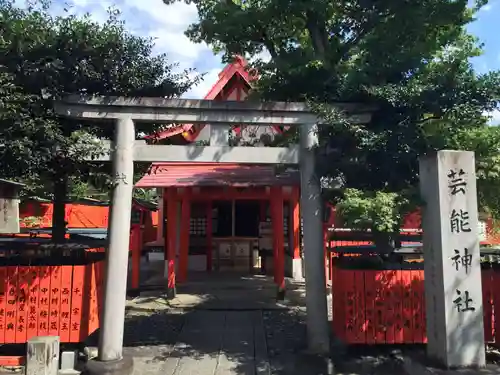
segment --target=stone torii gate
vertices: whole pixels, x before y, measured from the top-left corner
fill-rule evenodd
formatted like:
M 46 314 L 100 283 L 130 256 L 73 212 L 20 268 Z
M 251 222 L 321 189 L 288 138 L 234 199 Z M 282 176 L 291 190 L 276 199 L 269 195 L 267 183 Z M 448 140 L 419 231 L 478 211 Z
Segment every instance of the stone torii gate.
M 103 307 L 100 332 L 98 360 L 88 362 L 88 373 L 127 373 L 132 370 L 132 359 L 123 357 L 123 332 L 125 311 L 129 240 L 134 161 L 145 162 L 223 162 L 258 164 L 300 164 L 301 194 L 300 203 L 303 225 L 308 341 L 309 350 L 322 355 L 329 352 L 329 331 L 326 299 L 321 189 L 319 180 L 314 174 L 315 158 L 313 148 L 318 144 L 317 127 L 321 120 L 303 103 L 263 103 L 152 98 L 139 98 L 103 97 L 85 98 L 74 96 L 56 103 L 56 110 L 59 115 L 76 118 L 111 120 L 115 125 L 115 137 L 112 145 L 108 145 L 111 154 L 100 160 L 112 160 L 116 185 L 112 197 L 109 232 L 109 247 L 106 253 L 106 268 Z M 174 123 L 202 123 L 211 125 L 210 146 L 201 146 L 148 145 L 135 141 L 135 122 Z M 300 125 L 300 145 L 288 147 L 229 147 L 228 140 L 230 125 L 270 125 L 291 126 Z M 371 120 L 370 108 L 352 104 L 336 104 L 336 108 L 345 112 L 353 123 L 363 124 Z

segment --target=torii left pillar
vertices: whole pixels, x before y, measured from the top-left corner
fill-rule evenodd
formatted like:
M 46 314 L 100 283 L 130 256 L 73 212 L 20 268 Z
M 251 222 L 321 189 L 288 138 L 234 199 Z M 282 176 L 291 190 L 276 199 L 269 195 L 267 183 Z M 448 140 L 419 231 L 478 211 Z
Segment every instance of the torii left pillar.
M 134 169 L 133 162 L 134 156 L 133 152 L 135 140 L 135 129 L 133 120 L 129 118 L 118 119 L 115 128 L 115 137 L 111 157 L 113 167 L 114 189 L 112 193 L 110 211 L 110 221 L 108 231 L 109 246 L 106 252 L 103 304 L 100 325 L 100 331 L 97 360 L 87 360 L 85 374 L 112 374 L 129 375 L 133 373 L 133 357 L 123 357 L 123 337 L 126 301 L 127 278 L 129 257 L 129 238 L 132 204 L 133 180 Z

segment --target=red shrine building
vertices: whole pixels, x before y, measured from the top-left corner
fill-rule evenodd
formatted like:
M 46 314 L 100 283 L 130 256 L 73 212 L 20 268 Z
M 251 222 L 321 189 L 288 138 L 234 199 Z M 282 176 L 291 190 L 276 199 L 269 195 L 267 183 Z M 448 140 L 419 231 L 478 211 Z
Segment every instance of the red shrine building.
M 302 269 L 300 247 L 299 185 L 300 177 L 298 169 L 285 169 L 267 165 L 250 165 L 231 163 L 153 163 L 149 172 L 135 186 L 142 188 L 158 188 L 161 194 L 157 245 L 165 248 L 165 265 L 169 272 L 169 285 L 187 280 L 189 271 L 236 271 L 240 273 L 255 273 L 264 268 L 268 274 L 273 274 L 277 285 L 284 286 L 284 276 L 302 278 Z M 220 72 L 218 80 L 203 99 L 209 100 L 245 100 L 256 77 L 246 68 L 246 61 L 239 57 Z M 168 139 L 169 143 L 184 145 L 195 143 L 207 144 L 210 139 L 210 124 L 183 124 L 171 127 L 154 136 L 161 141 Z M 245 126 L 231 128 L 229 136 L 232 145 L 265 145 L 284 129 L 279 126 Z

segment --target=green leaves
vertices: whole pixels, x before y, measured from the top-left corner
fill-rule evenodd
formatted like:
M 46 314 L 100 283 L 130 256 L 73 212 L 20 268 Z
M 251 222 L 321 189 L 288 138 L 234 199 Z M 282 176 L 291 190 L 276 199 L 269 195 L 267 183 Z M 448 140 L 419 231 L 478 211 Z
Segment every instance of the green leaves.
M 481 54 L 481 44 L 465 29 L 487 0 L 477 0 L 468 8 L 468 0 L 423 0 L 419 1 L 383 0 L 379 1 L 283 0 L 192 0 L 198 9 L 200 21 L 192 25 L 186 33 L 193 41 L 206 42 L 229 59 L 235 52 L 254 57 L 266 49 L 272 57 L 269 62 L 257 61 L 260 78 L 252 95 L 260 100 L 309 101 L 314 110 L 328 120 L 329 126 L 320 128 L 319 175 L 343 181 L 343 188 L 356 189 L 361 196 L 349 195 L 362 220 L 352 225 L 372 225 L 379 229 L 392 227 L 391 214 L 398 215 L 404 206 L 396 197 L 405 196 L 412 202 L 418 202 L 413 193 L 418 185 L 418 157 L 426 152 L 446 148 L 463 148 L 476 150 L 478 165 L 478 188 L 481 207 L 497 217 L 500 213 L 492 207 L 500 207 L 496 197 L 500 182 L 496 176 L 496 160 L 500 144 L 496 135 L 488 134 L 483 114 L 496 106 L 500 97 L 500 72 L 478 75 L 472 68 L 469 59 Z M 349 123 L 342 114 L 329 111 L 324 105 L 329 102 L 355 102 L 378 106 L 369 123 L 365 125 Z M 296 133 L 292 131 L 277 141 L 281 144 L 296 141 Z M 382 203 L 391 207 L 387 212 L 382 210 Z M 163 0 L 168 4 L 176 0 Z
M 403 216 L 402 208 L 409 203 L 408 199 L 396 193 L 378 191 L 374 193 L 368 193 L 355 189 L 346 188 L 343 193 L 343 196 L 336 206 L 336 212 L 343 221 L 343 225 L 348 228 L 362 230 L 372 230 L 378 232 L 394 233 L 399 230 Z
M 146 96 L 175 97 L 188 90 L 194 81 L 188 77 L 191 72 L 174 73 L 173 68 L 164 55 L 156 56 L 152 55 L 154 44 L 152 39 L 137 37 L 127 31 L 116 10 L 110 8 L 108 20 L 103 24 L 95 23 L 89 16 L 79 17 L 73 15 L 51 16 L 47 11 L 49 3 L 23 9 L 15 7 L 12 1 L 0 0 L 0 142 L 1 174 L 7 177 L 28 177 L 32 180 L 45 179 L 48 185 L 55 175 L 70 175 L 85 180 L 90 172 L 84 161 L 85 157 L 99 152 L 94 139 L 112 138 L 113 127 L 57 117 L 52 109 L 53 101 L 67 94 Z M 155 124 L 142 124 L 137 127 L 138 132 L 151 132 L 159 126 Z
M 97 155 L 102 151 L 96 140 L 113 138 L 113 127 L 95 123 L 57 117 L 53 110 L 54 101 L 68 94 L 131 96 L 176 97 L 188 90 L 201 77 L 189 78 L 192 72 L 174 73 L 165 55 L 153 56 L 153 39 L 138 37 L 128 32 L 116 9 L 109 9 L 109 19 L 102 25 L 92 21 L 89 15 L 81 17 L 67 14 L 55 17 L 48 13 L 49 2 L 23 9 L 17 8 L 11 0 L 0 0 L 0 176 L 25 181 L 29 185 L 25 192 L 54 200 L 54 241 L 64 240 L 64 203 L 68 195 L 78 199 L 85 195 L 107 195 L 110 185 L 110 165 L 88 163 L 85 158 Z M 151 133 L 160 126 L 156 124 L 137 124 L 137 132 Z

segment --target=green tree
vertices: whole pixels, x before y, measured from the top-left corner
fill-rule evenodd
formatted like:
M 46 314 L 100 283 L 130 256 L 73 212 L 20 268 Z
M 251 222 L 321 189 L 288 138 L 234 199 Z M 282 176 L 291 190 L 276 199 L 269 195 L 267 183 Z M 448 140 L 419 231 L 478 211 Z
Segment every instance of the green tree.
M 113 128 L 94 123 L 60 118 L 53 112 L 53 101 L 68 94 L 169 97 L 182 95 L 196 80 L 189 79 L 188 71 L 176 75 L 164 55 L 154 56 L 152 52 L 154 44 L 152 39 L 137 37 L 127 31 L 116 10 L 110 9 L 108 19 L 103 25 L 92 21 L 89 15 L 79 17 L 67 14 L 63 16 L 50 16 L 48 1 L 37 7 L 19 8 L 11 0 L 0 0 L 0 172 L 3 176 L 27 181 L 32 190 L 54 199 L 54 238 L 57 242 L 64 237 L 64 203 L 68 194 L 68 187 L 81 192 L 85 187 L 82 182 L 102 180 L 102 173 L 109 170 L 106 166 L 90 165 L 83 159 L 101 151 L 94 140 L 112 138 Z M 137 127 L 137 132 L 150 132 L 157 128 L 156 124 L 142 124 Z
M 480 43 L 466 31 L 466 25 L 473 21 L 476 13 L 488 1 L 479 0 L 470 8 L 467 0 L 383 0 L 379 1 L 363 0 L 346 1 L 318 0 L 186 0 L 196 5 L 201 20 L 188 28 L 187 35 L 195 42 L 206 42 L 228 59 L 236 53 L 257 58 L 262 51 L 270 52 L 270 62 L 256 61 L 261 77 L 253 95 L 261 99 L 306 101 L 329 121 L 329 125 L 321 128 L 318 173 L 341 182 L 340 197 L 334 194 L 330 199 L 340 199 L 344 188 L 356 189 L 374 199 L 376 190 L 388 194 L 384 199 L 395 202 L 392 192 L 409 197 L 413 196 L 418 182 L 418 156 L 432 150 L 452 147 L 470 149 L 480 144 L 485 147 L 478 155 L 478 168 L 496 158 L 499 144 L 491 145 L 498 137 L 481 136 L 491 133 L 482 114 L 496 107 L 500 94 L 500 72 L 477 74 L 471 66 L 470 58 L 482 54 Z M 323 104 L 330 102 L 357 102 L 377 106 L 370 123 L 362 126 L 348 122 L 342 114 L 331 110 Z M 488 184 L 480 180 L 479 186 L 482 208 L 490 208 L 490 212 L 497 214 L 495 195 L 500 182 L 489 173 Z M 163 0 L 167 4 L 181 0 Z M 287 142 L 294 138 L 294 134 L 289 134 Z

